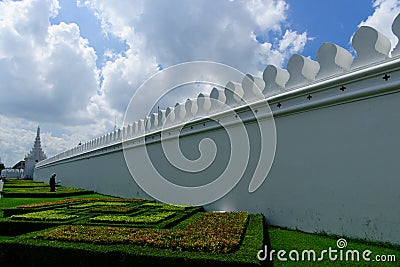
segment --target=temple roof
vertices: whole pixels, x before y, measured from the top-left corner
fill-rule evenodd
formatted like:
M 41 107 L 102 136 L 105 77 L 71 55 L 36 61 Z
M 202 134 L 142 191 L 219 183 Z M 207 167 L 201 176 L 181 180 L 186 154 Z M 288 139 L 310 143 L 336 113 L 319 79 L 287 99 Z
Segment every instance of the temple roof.
M 40 133 L 40 127 L 38 126 L 37 130 L 37 134 L 35 140 L 34 145 L 30 152 L 29 153 L 25 158 L 29 158 L 34 159 L 40 161 L 47 158 L 47 157 L 43 150 L 41 146 Z

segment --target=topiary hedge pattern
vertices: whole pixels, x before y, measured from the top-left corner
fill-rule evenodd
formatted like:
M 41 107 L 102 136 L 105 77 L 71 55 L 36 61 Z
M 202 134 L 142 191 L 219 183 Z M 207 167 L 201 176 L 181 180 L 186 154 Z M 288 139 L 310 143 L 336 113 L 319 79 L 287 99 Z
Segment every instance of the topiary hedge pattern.
M 158 223 L 176 214 L 175 212 L 160 212 L 152 214 L 134 215 L 130 216 L 126 215 L 103 215 L 92 218 L 89 220 L 96 222 L 118 223 L 150 223 L 150 224 L 154 223 Z
M 106 244 L 129 243 L 138 245 L 142 245 L 161 248 L 167 248 L 181 250 L 198 251 L 220 253 L 229 253 L 235 251 L 239 247 L 246 225 L 248 214 L 244 212 L 229 212 L 225 213 L 206 213 L 190 224 L 183 230 L 143 229 L 119 227 L 100 227 L 80 225 L 78 226 L 62 226 L 36 235 L 35 238 L 39 238 L 47 240 L 67 241 Z M 159 213 L 165 216 L 169 213 Z
M 243 266 L 253 266 L 258 265 L 256 258 L 250 252 L 255 251 L 262 248 L 263 232 L 259 217 L 250 216 L 245 212 L 233 212 L 219 213 L 206 212 L 200 207 L 194 207 L 183 205 L 169 205 L 141 199 L 93 198 L 83 198 L 79 199 L 68 199 L 38 204 L 22 205 L 12 209 L 5 210 L 3 214 L 6 218 L 0 219 L 0 229 L 7 229 L 7 235 L 21 235 L 7 241 L 0 241 L 0 250 L 6 251 L 5 255 L 8 259 L 12 259 L 14 249 L 25 251 L 35 251 L 40 254 L 51 249 L 55 255 L 67 253 L 80 262 L 82 258 L 74 255 L 93 253 L 93 258 L 88 258 L 88 264 L 95 264 L 104 251 L 114 251 L 117 260 L 125 264 L 143 261 L 147 263 L 149 259 L 159 263 L 181 266 L 200 266 L 218 264 L 230 266 L 231 262 L 247 262 Z M 41 261 L 44 256 L 30 258 L 31 262 Z M 249 232 L 248 225 L 260 230 Z M 251 225 L 249 221 L 259 221 Z M 87 252 L 80 251 L 77 246 Z
M 43 221 L 61 224 L 68 224 L 105 225 L 111 224 L 114 225 L 118 224 L 130 227 L 153 227 L 160 228 L 171 227 L 187 217 L 202 209 L 197 207 L 185 207 L 176 205 L 160 204 L 148 200 L 138 199 L 86 198 L 79 198 L 77 199 L 69 199 L 46 203 L 23 205 L 10 209 L 4 209 L 3 212 L 5 219 L 2 221 L 22 221 L 43 222 Z
M 21 215 L 12 215 L 10 218 L 14 220 L 19 220 L 38 221 L 64 221 L 79 217 L 77 215 L 73 215 L 65 214 L 64 212 L 56 210 L 47 210 L 45 211 L 41 211 L 23 214 Z

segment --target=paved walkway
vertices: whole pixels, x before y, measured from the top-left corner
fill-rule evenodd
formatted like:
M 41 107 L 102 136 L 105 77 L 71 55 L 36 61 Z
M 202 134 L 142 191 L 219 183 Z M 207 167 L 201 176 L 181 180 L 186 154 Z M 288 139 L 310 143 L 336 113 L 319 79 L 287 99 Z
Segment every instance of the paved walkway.
M 0 191 L 2 191 L 3 185 L 4 184 L 3 180 L 0 180 Z

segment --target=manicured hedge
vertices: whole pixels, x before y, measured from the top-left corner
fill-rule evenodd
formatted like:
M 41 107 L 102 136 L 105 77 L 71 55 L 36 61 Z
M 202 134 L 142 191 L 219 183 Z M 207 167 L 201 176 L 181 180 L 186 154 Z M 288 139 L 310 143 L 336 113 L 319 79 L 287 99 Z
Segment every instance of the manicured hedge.
M 48 222 L 50 221 L 45 222 L 41 221 L 42 222 L 23 221 L 1 220 L 0 221 L 0 235 L 3 236 L 15 236 L 32 232 L 40 230 L 46 229 L 59 225 L 59 222 Z
M 25 221 L 29 220 L 34 221 L 55 221 L 58 216 L 60 223 L 78 215 L 80 220 L 74 220 L 73 224 L 101 225 L 105 225 L 109 224 L 128 227 L 170 228 L 195 213 L 204 210 L 198 207 L 187 207 L 155 203 L 151 201 L 139 199 L 103 199 L 83 198 L 81 199 L 70 199 L 45 203 L 25 205 L 18 206 L 17 208 L 7 209 L 3 210 L 4 217 L 13 220 Z M 46 216 L 47 214 L 54 215 L 53 218 Z M 158 204 L 156 205 L 145 205 L 143 204 Z M 39 213 L 39 217 L 34 215 Z
M 151 214 L 135 215 L 131 216 L 125 215 L 103 215 L 92 218 L 89 220 L 96 222 L 117 223 L 142 223 L 149 224 L 158 223 L 166 219 L 175 215 L 175 212 L 159 212 Z
M 160 203 L 153 203 L 150 202 L 142 204 L 143 207 L 153 208 L 169 210 L 184 210 L 188 208 L 190 208 L 193 206 L 183 205 L 175 205 Z
M 104 206 L 108 207 L 113 206 L 125 206 L 130 204 L 128 202 L 112 201 L 97 201 L 95 202 L 90 202 L 81 204 L 71 205 L 70 204 L 69 208 L 76 209 L 86 208 L 91 207 Z
M 47 203 L 24 205 L 3 211 L 6 218 L 0 219 L 0 234 L 16 236 L 12 238 L 0 240 L 0 265 L 10 261 L 15 255 L 13 249 L 19 249 L 25 258 L 22 262 L 12 261 L 16 264 L 38 266 L 42 264 L 62 266 L 97 265 L 103 266 L 109 259 L 113 259 L 113 265 L 124 266 L 145 266 L 150 263 L 169 266 L 200 266 L 219 265 L 258 266 L 256 252 L 262 248 L 263 230 L 259 215 L 249 215 L 244 212 L 210 213 L 203 212 L 203 208 L 178 205 L 169 205 L 146 200 L 126 199 L 83 198 L 79 199 L 69 199 Z M 251 228 L 260 229 L 251 234 Z M 254 251 L 249 256 L 249 248 Z M 1 229 L 7 229 L 2 234 Z M 252 224 L 255 220 L 259 223 Z M 57 254 L 59 259 L 56 263 Z
M 175 211 L 176 213 L 177 214 L 173 217 L 159 223 L 157 227 L 162 228 L 166 229 L 174 227 L 184 221 L 198 213 L 203 212 L 204 212 L 204 208 L 202 207 L 192 207 L 190 208 L 186 208 L 185 211 Z
M 93 213 L 115 214 L 122 214 L 131 213 L 136 210 L 136 209 L 132 207 L 120 206 L 101 206 L 99 207 L 93 207 L 89 209 L 88 208 L 88 212 Z
M 24 214 L 18 215 L 12 215 L 10 218 L 14 220 L 19 220 L 38 221 L 65 221 L 73 219 L 78 217 L 77 215 L 73 215 L 67 214 L 65 212 L 54 210 L 44 210 L 46 211 L 41 211 Z
M 35 238 L 41 238 L 51 240 L 57 240 L 105 244 L 120 243 L 128 243 L 166 248 L 174 248 L 180 250 L 203 251 L 225 253 L 235 251 L 239 246 L 246 226 L 248 214 L 243 212 L 238 213 L 206 213 L 190 224 L 186 226 L 186 230 L 138 229 L 121 227 L 115 228 L 111 227 L 75 226 L 63 226 L 37 235 Z M 146 218 L 145 216 L 140 217 L 141 222 L 147 223 L 156 221 L 175 214 L 172 212 L 160 212 Z M 118 222 L 128 220 L 127 223 L 135 223 L 135 217 L 121 216 L 103 216 L 104 220 L 108 222 L 114 220 Z
M 173 266 L 175 267 L 186 266 L 194 267 L 199 266 L 260 266 L 266 262 L 260 263 L 257 259 L 256 255 L 259 249 L 263 248 L 263 215 L 250 215 L 247 229 L 243 238 L 242 244 L 238 250 L 230 253 L 220 253 L 198 252 L 175 249 L 156 248 L 148 246 L 134 244 L 130 245 L 114 243 L 99 244 L 94 242 L 90 243 L 55 241 L 44 240 L 40 238 L 34 238 L 37 236 L 51 231 L 47 230 L 35 233 L 26 234 L 17 238 L 0 243 L 0 262 L 7 262 L 12 263 L 7 266 L 24 266 L 28 261 L 30 266 L 135 266 Z M 90 231 L 88 239 L 94 240 L 97 235 L 98 231 Z M 118 228 L 112 228 L 108 230 L 104 227 L 105 231 L 113 231 Z M 156 230 L 162 232 L 169 230 Z M 17 255 L 25 255 L 21 258 Z M 111 240 L 113 235 L 109 234 Z M 80 234 L 75 236 L 79 238 Z
M 56 201 L 50 202 L 46 202 L 34 204 L 30 204 L 17 206 L 17 208 L 23 209 L 26 208 L 38 208 L 51 206 L 58 205 L 62 205 L 81 202 L 94 202 L 98 201 L 102 202 L 106 201 L 107 202 L 119 202 L 140 203 L 146 200 L 142 199 L 129 199 L 109 198 L 73 198 L 71 199 L 67 199 Z
M 49 198 L 60 197 L 77 196 L 81 195 L 94 194 L 94 191 L 90 190 L 78 190 L 74 191 L 70 191 L 64 192 L 60 191 L 52 192 L 3 192 L 5 191 L 0 192 L 0 193 L 2 197 L 13 198 Z
M 6 189 L 11 188 L 28 188 L 37 187 L 41 188 L 42 187 L 49 188 L 49 184 L 41 183 L 25 183 L 17 184 L 19 183 L 13 184 L 6 184 L 8 183 L 4 184 L 4 188 Z M 59 187 L 59 185 L 55 185 L 58 187 Z
M 82 225 L 100 226 L 109 225 L 121 227 L 151 228 L 166 229 L 170 228 L 174 226 L 197 212 L 203 211 L 203 208 L 193 208 L 189 210 L 181 211 L 153 210 L 148 210 L 143 208 L 137 207 L 133 212 L 127 213 L 113 213 L 109 214 L 103 213 L 93 213 L 89 210 L 83 211 L 77 211 L 79 215 L 87 216 L 83 219 L 74 223 L 76 225 L 84 224 Z M 158 212 L 162 214 L 167 212 L 171 212 L 166 218 L 164 217 L 157 216 Z M 92 219 L 98 216 L 98 220 L 94 220 Z
M 4 217 L 9 217 L 13 215 L 25 214 L 25 213 L 45 210 L 58 208 L 65 207 L 73 203 L 83 203 L 101 201 L 105 201 L 109 202 L 116 201 L 122 201 L 132 203 L 139 203 L 143 201 L 142 199 L 127 199 L 121 200 L 123 199 L 105 198 L 70 198 L 72 199 L 67 199 L 56 201 L 31 204 L 17 206 L 16 208 L 10 208 L 2 209 Z

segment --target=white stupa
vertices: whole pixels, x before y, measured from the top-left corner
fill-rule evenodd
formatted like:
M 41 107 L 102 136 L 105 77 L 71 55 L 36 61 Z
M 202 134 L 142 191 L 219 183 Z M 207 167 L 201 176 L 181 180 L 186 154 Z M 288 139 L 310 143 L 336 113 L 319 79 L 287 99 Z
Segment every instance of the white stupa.
M 35 138 L 34 146 L 27 156 L 25 158 L 25 167 L 23 175 L 24 178 L 29 178 L 29 179 L 33 178 L 33 174 L 36 163 L 43 160 L 47 158 L 47 157 L 43 150 L 42 151 L 40 136 L 40 128 L 38 125 L 37 131 L 36 140 Z

